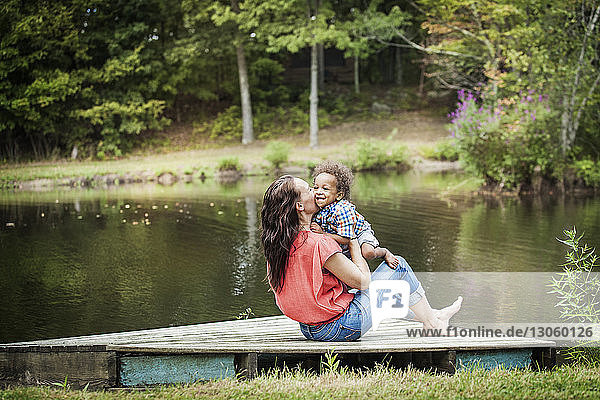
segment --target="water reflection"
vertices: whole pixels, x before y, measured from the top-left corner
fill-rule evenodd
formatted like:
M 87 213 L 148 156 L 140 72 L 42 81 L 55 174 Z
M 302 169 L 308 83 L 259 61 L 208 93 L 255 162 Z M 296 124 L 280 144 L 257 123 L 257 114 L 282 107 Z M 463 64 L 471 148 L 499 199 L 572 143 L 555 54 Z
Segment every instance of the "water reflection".
M 236 256 L 237 256 L 232 274 L 233 284 L 231 294 L 235 296 L 243 295 L 248 285 L 256 281 L 258 270 L 263 270 L 252 261 L 260 257 L 258 253 L 260 249 L 257 242 L 258 219 L 257 214 L 257 199 L 253 196 L 246 196 L 244 199 L 246 214 L 245 232 L 247 236 L 245 241 L 235 248 Z
M 457 242 L 457 250 L 453 263 L 457 270 L 484 271 L 555 271 L 563 260 L 564 248 L 554 238 L 562 235 L 562 230 L 576 225 L 580 232 L 585 232 L 588 243 L 597 242 L 600 235 L 598 222 L 600 217 L 600 204 L 597 198 L 554 197 L 545 200 L 537 199 L 509 199 L 490 201 L 482 201 L 462 211 Z
M 264 280 L 265 263 L 260 250 L 258 220 L 261 198 L 271 178 L 252 178 L 226 186 L 210 181 L 166 187 L 155 185 L 134 185 L 101 191 L 79 190 L 38 193 L 0 193 L 0 289 L 4 295 L 0 300 L 0 342 L 137 329 L 232 319 L 250 306 L 256 316 L 280 314 Z M 363 174 L 357 176 L 352 197 L 358 209 L 371 223 L 382 245 L 405 257 L 418 273 L 465 272 L 464 276 L 434 290 L 430 297 L 435 304 L 444 304 L 459 292 L 465 296 L 465 318 L 509 318 L 524 315 L 526 319 L 538 312 L 535 307 L 523 308 L 522 293 L 500 276 L 488 275 L 484 283 L 467 275 L 479 271 L 557 272 L 565 250 L 554 238 L 565 228 L 575 224 L 593 247 L 597 242 L 599 233 L 600 202 L 594 198 L 573 198 L 484 200 L 452 189 L 464 186 L 465 177 L 454 174 L 408 174 L 401 175 Z M 425 276 L 425 284 L 435 286 L 436 279 Z M 528 296 L 544 298 L 543 288 Z M 493 285 L 498 292 L 491 291 L 487 285 Z
M 466 297 L 460 312 L 453 320 L 453 324 L 502 323 L 541 323 L 560 322 L 559 311 L 555 306 L 557 297 L 550 293 L 549 283 L 553 277 L 558 278 L 555 272 L 464 272 L 417 272 L 417 276 L 428 293 L 429 300 L 434 306 L 442 306 L 451 303 L 459 293 Z

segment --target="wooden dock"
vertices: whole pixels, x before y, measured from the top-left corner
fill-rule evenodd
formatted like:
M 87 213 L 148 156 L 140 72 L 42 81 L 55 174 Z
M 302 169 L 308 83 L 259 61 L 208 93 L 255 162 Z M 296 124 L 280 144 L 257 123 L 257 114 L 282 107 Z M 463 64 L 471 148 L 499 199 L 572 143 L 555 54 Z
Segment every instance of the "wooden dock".
M 284 316 L 259 318 L 117 333 L 5 344 L 0 344 L 0 384 L 34 385 L 68 381 L 73 388 L 89 384 L 89 388 L 132 387 L 176 383 L 239 376 L 253 378 L 263 366 L 273 366 L 274 361 L 294 363 L 305 362 L 309 367 L 315 358 L 317 368 L 320 356 L 328 352 L 336 352 L 340 358 L 354 365 L 366 365 L 385 356 L 390 364 L 401 367 L 411 364 L 419 368 L 431 368 L 452 373 L 458 369 L 476 363 L 479 367 L 492 368 L 501 364 L 507 368 L 523 368 L 531 365 L 541 368 L 554 366 L 556 354 L 554 342 L 520 338 L 495 339 L 448 337 L 408 338 L 405 328 L 419 328 L 422 324 L 400 320 L 384 321 L 376 332 L 369 332 L 357 342 L 316 342 L 305 339 L 300 332 L 298 324 Z

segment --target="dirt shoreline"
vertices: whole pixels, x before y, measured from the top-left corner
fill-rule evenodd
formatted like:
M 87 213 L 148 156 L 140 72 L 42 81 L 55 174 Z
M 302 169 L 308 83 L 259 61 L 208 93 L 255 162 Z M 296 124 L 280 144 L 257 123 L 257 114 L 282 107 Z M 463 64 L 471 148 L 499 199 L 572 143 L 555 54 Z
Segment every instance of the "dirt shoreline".
M 157 174 L 149 170 L 134 171 L 123 174 L 112 173 L 101 175 L 96 175 L 90 178 L 81 176 L 75 177 L 54 179 L 42 178 L 12 183 L 7 189 L 26 191 L 33 191 L 57 188 L 103 188 L 128 184 L 145 183 L 155 183 L 160 185 L 169 186 L 179 182 L 190 183 L 212 178 L 222 183 L 230 183 L 249 176 L 269 175 L 269 172 L 255 172 L 225 171 L 212 176 L 201 173 L 189 173 L 167 172 Z M 411 161 L 411 170 L 427 173 L 450 171 L 461 171 L 461 167 L 458 162 L 438 161 L 416 158 Z M 308 168 L 290 165 L 283 168 L 280 172 L 294 175 L 307 176 L 310 172 Z

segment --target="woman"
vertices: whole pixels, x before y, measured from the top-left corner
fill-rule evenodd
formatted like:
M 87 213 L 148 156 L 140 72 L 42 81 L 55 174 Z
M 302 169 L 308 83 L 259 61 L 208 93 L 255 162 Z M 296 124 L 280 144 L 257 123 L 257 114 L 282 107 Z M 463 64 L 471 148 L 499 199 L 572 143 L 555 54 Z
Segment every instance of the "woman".
M 411 292 L 409 302 L 412 317 L 424 323 L 424 328 L 445 330 L 451 317 L 460 309 L 462 298 L 458 298 L 452 305 L 441 310 L 432 309 L 426 299 L 424 290 L 406 261 L 399 257 L 400 265 L 394 270 L 384 262 L 371 274 L 356 239 L 351 240 L 349 245 L 352 261 L 344 256 L 338 243 L 327 236 L 309 231 L 312 217 L 318 210 L 312 190 L 307 183 L 301 179 L 287 175 L 279 178 L 271 184 L 265 193 L 261 214 L 262 233 L 261 239 L 267 263 L 268 281 L 275 295 L 277 305 L 284 314 L 300 323 L 301 331 L 307 339 L 326 341 L 345 341 L 358 340 L 372 325 L 368 289 L 370 281 L 377 279 L 405 279 L 409 284 Z M 357 293 L 351 293 L 349 288 L 358 289 Z

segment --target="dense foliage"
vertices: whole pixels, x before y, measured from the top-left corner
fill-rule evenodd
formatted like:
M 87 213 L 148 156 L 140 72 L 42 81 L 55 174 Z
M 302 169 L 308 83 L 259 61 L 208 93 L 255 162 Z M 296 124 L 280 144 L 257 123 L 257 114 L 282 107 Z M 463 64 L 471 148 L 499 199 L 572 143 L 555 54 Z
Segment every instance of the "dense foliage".
M 570 165 L 583 182 L 596 185 L 600 153 L 600 89 L 600 6 L 596 0 L 584 0 L 562 3 L 546 0 L 525 1 L 421 0 L 416 2 L 364 1 L 203 0 L 95 1 L 72 0 L 59 2 L 6 0 L 0 8 L 0 160 L 78 156 L 102 158 L 120 156 L 131 148 L 139 134 L 164 129 L 170 122 L 192 124 L 209 138 L 239 140 L 252 123 L 258 139 L 305 131 L 309 125 L 308 108 L 318 102 L 321 127 L 333 116 L 341 118 L 358 112 L 352 96 L 359 92 L 361 82 L 384 83 L 389 87 L 417 86 L 422 95 L 435 87 L 451 91 L 465 90 L 453 119 L 459 154 L 468 168 L 498 187 L 514 188 L 530 185 L 534 170 L 548 180 L 561 182 Z M 338 49 L 351 76 L 334 87 L 337 78 L 324 68 L 324 55 L 319 59 L 319 99 L 308 81 L 312 55 L 324 49 Z M 250 116 L 244 94 L 244 86 L 252 99 Z M 346 85 L 347 90 L 340 94 L 330 89 Z
M 292 53 L 303 51 L 315 41 L 332 47 L 347 48 L 352 41 L 344 29 L 335 29 L 334 18 L 349 20 L 351 9 L 326 2 L 320 2 L 318 19 L 307 18 L 305 1 L 286 1 L 242 2 L 194 0 L 111 1 L 99 0 L 93 3 L 77 0 L 59 2 L 6 0 L 0 8 L 0 160 L 11 161 L 33 158 L 64 157 L 73 154 L 102 158 L 118 156 L 129 150 L 139 133 L 162 129 L 172 122 L 202 122 L 221 112 L 221 117 L 207 129 L 212 137 L 236 138 L 241 136 L 238 71 L 236 64 L 236 46 L 242 44 L 248 60 L 248 79 L 260 137 L 272 137 L 277 121 L 287 122 L 280 128 L 297 132 L 308 124 L 305 107 L 308 103 L 306 82 L 284 83 L 283 74 L 290 62 Z M 234 2 L 239 12 L 232 12 Z
M 557 3 L 544 0 L 530 2 L 453 0 L 449 1 L 423 0 L 422 5 L 427 8 L 427 24 L 434 47 L 446 53 L 434 55 L 435 65 L 432 73 L 439 82 L 473 92 L 459 98 L 458 108 L 453 115 L 453 128 L 462 157 L 467 166 L 492 185 L 513 188 L 532 184 L 532 172 L 537 168 L 546 180 L 572 184 L 564 180 L 565 167 L 574 164 L 578 174 L 588 184 L 592 182 L 595 163 L 600 158 L 599 112 L 600 93 L 597 89 L 600 81 L 600 32 L 599 28 L 600 4 L 596 1 Z M 579 163 L 580 158 L 589 160 L 584 166 Z M 459 56 L 450 56 L 448 52 L 456 52 Z
M 127 148 L 127 137 L 149 129 L 159 129 L 168 123 L 162 116 L 169 90 L 165 77 L 169 75 L 169 64 L 163 57 L 159 35 L 173 39 L 164 30 L 175 29 L 177 4 L 171 1 L 155 1 L 151 5 L 141 2 L 124 2 L 120 7 L 109 1 L 98 1 L 92 6 L 82 1 L 55 2 L 37 1 L 22 2 L 11 0 L 3 3 L 0 14 L 1 52 L 0 74 L 2 81 L 0 92 L 0 144 L 3 158 L 18 158 L 23 151 L 31 152 L 35 157 L 49 157 L 54 151 L 69 150 L 74 146 L 93 146 L 98 156 L 118 155 Z

